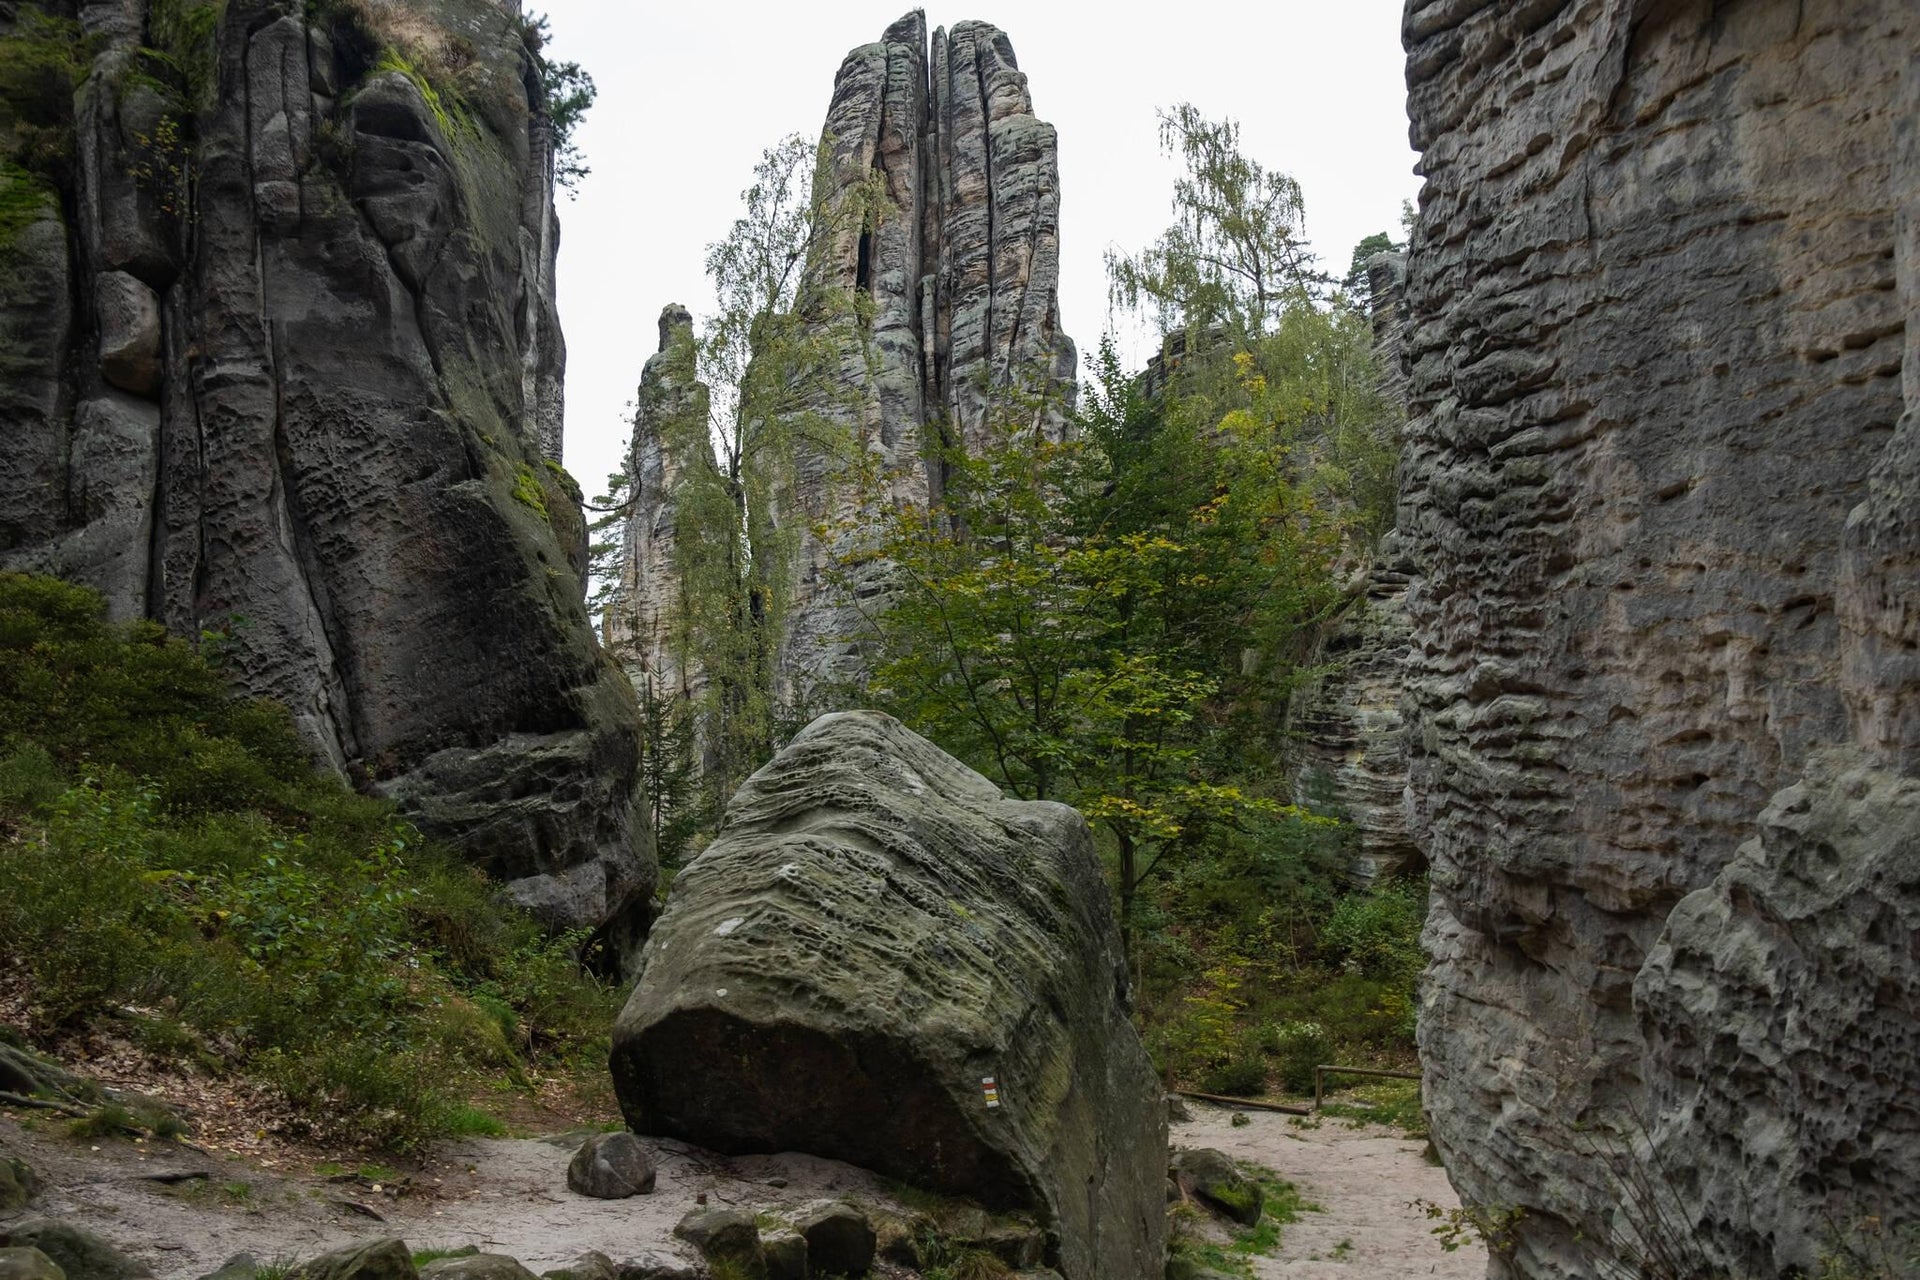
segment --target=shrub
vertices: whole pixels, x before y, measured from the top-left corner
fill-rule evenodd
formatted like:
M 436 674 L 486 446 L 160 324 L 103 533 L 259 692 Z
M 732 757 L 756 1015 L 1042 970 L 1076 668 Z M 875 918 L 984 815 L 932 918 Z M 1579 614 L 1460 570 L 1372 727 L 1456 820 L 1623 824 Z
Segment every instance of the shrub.
M 1314 1083 L 1315 1067 L 1330 1062 L 1333 1057 L 1333 1041 L 1321 1023 L 1301 1021 L 1285 1023 L 1267 1028 L 1264 1034 L 1265 1048 L 1277 1058 L 1279 1075 L 1286 1088 L 1297 1093 L 1310 1092 Z
M 1366 893 L 1348 895 L 1337 904 L 1320 931 L 1320 947 L 1324 956 L 1344 971 L 1411 987 L 1426 961 L 1419 942 L 1426 908 L 1424 891 L 1407 883 L 1389 883 Z
M 163 1011 L 134 1028 L 148 1045 L 236 1045 L 237 1066 L 279 1086 L 316 1130 L 387 1146 L 407 1146 L 436 1133 L 484 1131 L 488 1125 L 456 1096 L 460 1081 L 475 1070 L 504 1070 L 519 1079 L 526 1054 L 576 1056 L 610 1024 L 615 994 L 583 973 L 573 958 L 581 937 L 546 938 L 532 919 L 499 904 L 482 876 L 396 819 L 392 809 L 312 770 L 282 708 L 230 698 L 207 660 L 148 624 L 106 625 L 97 595 L 50 580 L 0 573 L 0 960 L 31 975 L 36 1024 L 44 1032 L 91 1023 L 131 1003 Z

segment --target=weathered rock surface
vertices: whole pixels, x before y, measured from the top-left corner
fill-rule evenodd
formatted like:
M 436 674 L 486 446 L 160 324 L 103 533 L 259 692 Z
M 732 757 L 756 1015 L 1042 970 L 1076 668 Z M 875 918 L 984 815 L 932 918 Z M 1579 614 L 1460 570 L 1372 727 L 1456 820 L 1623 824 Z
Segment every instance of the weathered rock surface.
M 688 655 L 675 628 L 686 615 L 683 580 L 677 556 L 679 493 L 688 468 L 716 469 L 708 433 L 709 397 L 707 388 L 696 379 L 692 316 L 684 307 L 672 303 L 661 312 L 659 350 L 647 361 L 640 381 L 628 462 L 628 513 L 624 516 L 619 601 L 607 612 L 604 637 L 638 688 L 664 700 L 696 700 L 703 692 L 707 682 L 698 660 Z
M 559 469 L 563 347 L 554 312 L 551 130 L 516 1 L 434 0 L 367 6 L 248 0 L 192 8 L 211 23 L 185 22 L 179 3 L 7 4 L 0 35 L 10 58 L 77 13 L 93 37 L 70 115 L 45 124 L 0 114 L 0 567 L 54 572 L 100 587 L 117 617 L 151 616 L 189 638 L 214 632 L 242 689 L 286 702 L 316 755 L 361 786 L 393 796 L 430 832 L 458 842 L 529 905 L 572 927 L 637 921 L 655 874 L 644 826 L 634 821 L 638 743 L 629 687 L 598 648 L 581 599 L 586 535 L 575 488 Z M 379 69 L 383 47 L 415 70 Z M 49 152 L 47 138 L 72 138 L 69 154 Z
M 33 1247 L 0 1247 L 0 1280 L 66 1280 L 65 1272 L 46 1255 Z
M 418 1280 L 419 1275 L 407 1245 L 401 1240 L 392 1238 L 366 1244 L 350 1246 L 332 1251 L 298 1265 L 288 1273 L 288 1280 Z
M 922 12 L 894 22 L 878 42 L 851 51 L 839 71 L 822 135 L 832 144 L 828 175 L 836 208 L 873 174 L 881 176 L 891 206 L 870 233 L 854 220 L 810 262 L 800 291 L 803 302 L 850 291 L 871 297 L 871 327 L 822 317 L 819 330 L 842 350 L 840 383 L 814 407 L 850 432 L 853 450 L 878 476 L 874 487 L 856 486 L 847 474 L 849 460 L 804 439 L 796 443 L 789 510 L 780 513 L 799 538 L 780 665 L 781 698 L 804 708 L 852 673 L 860 616 L 827 579 L 828 566 L 850 546 L 813 530 L 834 526 L 870 504 L 928 504 L 941 496 L 945 475 L 940 449 L 978 450 L 994 424 L 1018 423 L 1057 439 L 1072 399 L 1077 352 L 1059 324 L 1059 184 L 1055 130 L 1035 116 L 1032 98 L 1005 32 L 971 20 L 929 34 Z M 855 591 L 883 590 L 879 567 Z
M 69 1280 L 151 1280 L 153 1273 L 148 1267 L 128 1257 L 108 1241 L 85 1229 L 58 1220 L 39 1218 L 0 1228 L 0 1246 L 38 1251 L 60 1269 Z
M 738 791 L 721 836 L 677 876 L 667 909 L 650 937 L 636 986 L 615 1028 L 612 1070 L 623 1109 L 635 1130 L 683 1138 L 725 1152 L 800 1150 L 841 1158 L 929 1188 L 1036 1213 L 1048 1230 L 1050 1260 L 1071 1280 L 1139 1280 L 1159 1273 L 1164 1255 L 1165 1118 L 1156 1079 L 1127 1015 L 1127 980 L 1109 898 L 1084 821 L 1064 805 L 1007 802 L 990 783 L 885 716 L 863 711 L 821 717 Z
M 1383 551 L 1366 575 L 1365 584 L 1328 628 L 1312 659 L 1326 673 L 1295 690 L 1288 700 L 1289 761 L 1296 803 L 1337 813 L 1349 823 L 1353 836 L 1347 875 L 1359 886 L 1418 869 L 1423 858 L 1406 825 L 1407 758 L 1405 728 L 1400 706 L 1412 629 L 1405 609 L 1410 567 L 1398 553 L 1396 537 L 1389 533 Z
M 630 1132 L 597 1134 L 583 1143 L 570 1162 L 567 1179 L 569 1188 L 579 1194 L 602 1199 L 619 1199 L 652 1192 L 656 1181 L 656 1171 L 644 1147 Z
M 1465 1200 L 1526 1210 L 1505 1274 L 1571 1278 L 1637 1267 L 1656 1207 L 1711 1273 L 1766 1278 L 1814 1266 L 1830 1223 L 1912 1223 L 1920 1205 L 1920 1056 L 1914 1052 L 1912 784 L 1920 752 L 1920 323 L 1916 323 L 1920 13 L 1904 0 L 1776 5 L 1549 0 L 1520 6 L 1413 0 L 1406 15 L 1410 112 L 1427 182 L 1409 264 L 1406 337 L 1412 407 L 1399 530 L 1422 573 L 1408 596 L 1415 632 L 1408 710 L 1415 831 L 1434 869 L 1420 1032 L 1435 1139 Z M 1649 1191 L 1622 1179 L 1622 1157 L 1656 1171 Z

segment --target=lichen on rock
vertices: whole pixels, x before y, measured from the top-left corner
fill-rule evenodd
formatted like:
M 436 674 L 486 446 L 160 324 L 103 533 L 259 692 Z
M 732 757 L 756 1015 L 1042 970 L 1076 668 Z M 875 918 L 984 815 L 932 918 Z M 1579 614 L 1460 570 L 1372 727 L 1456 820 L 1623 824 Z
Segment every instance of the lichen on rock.
M 1062 804 L 1005 801 L 993 785 L 885 715 L 859 711 L 820 718 L 739 790 L 718 839 L 677 875 L 668 904 L 647 945 L 636 986 L 615 1028 L 612 1068 L 622 1107 L 632 1127 L 729 1152 L 800 1150 L 847 1160 L 924 1187 L 1036 1213 L 1048 1231 L 1050 1261 L 1072 1280 L 1141 1280 L 1160 1271 L 1164 1254 L 1165 1119 L 1158 1083 L 1128 1016 L 1127 980 L 1109 896 L 1085 821 Z

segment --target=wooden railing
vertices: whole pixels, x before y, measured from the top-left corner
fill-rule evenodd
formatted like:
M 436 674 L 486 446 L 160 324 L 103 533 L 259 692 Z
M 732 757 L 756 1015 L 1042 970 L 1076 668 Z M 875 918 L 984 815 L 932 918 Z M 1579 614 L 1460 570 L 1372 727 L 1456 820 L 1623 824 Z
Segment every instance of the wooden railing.
M 1314 1078 L 1314 1111 L 1320 1110 L 1323 1100 L 1323 1080 L 1326 1073 L 1411 1080 L 1418 1081 L 1422 1079 L 1419 1073 L 1323 1064 L 1315 1067 Z

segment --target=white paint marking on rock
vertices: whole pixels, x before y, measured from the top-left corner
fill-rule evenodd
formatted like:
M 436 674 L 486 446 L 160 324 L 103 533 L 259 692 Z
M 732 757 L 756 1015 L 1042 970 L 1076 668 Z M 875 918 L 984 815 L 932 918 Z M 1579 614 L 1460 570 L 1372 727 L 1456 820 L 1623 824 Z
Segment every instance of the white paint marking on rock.
M 731 935 L 737 928 L 745 922 L 745 917 L 733 917 L 725 920 L 715 929 L 715 936 L 724 937 Z

